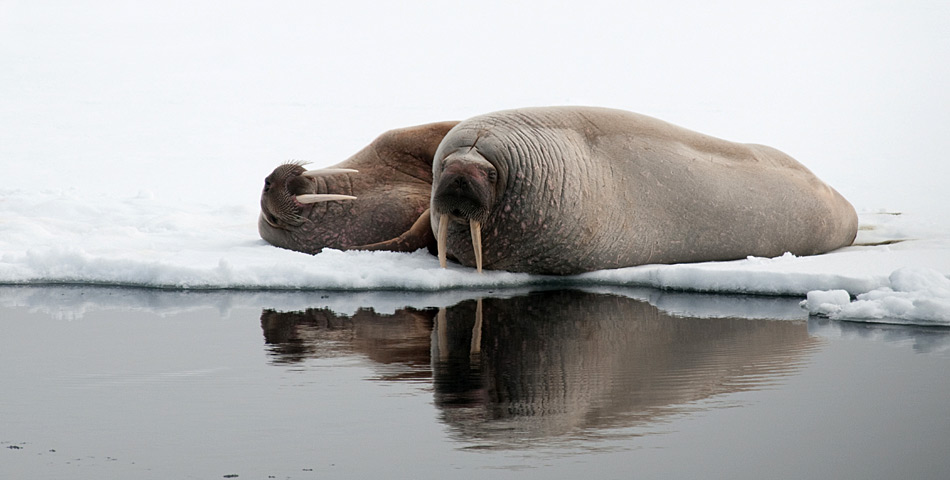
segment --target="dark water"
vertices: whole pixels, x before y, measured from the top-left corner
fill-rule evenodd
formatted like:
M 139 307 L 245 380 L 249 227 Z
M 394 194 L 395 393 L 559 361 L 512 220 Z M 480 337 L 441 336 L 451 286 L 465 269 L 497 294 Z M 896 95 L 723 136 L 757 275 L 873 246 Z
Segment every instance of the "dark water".
M 198 293 L 89 288 L 5 288 L 0 288 L 0 478 L 444 478 L 879 478 L 947 478 L 950 473 L 950 330 L 867 325 L 809 319 L 793 299 L 674 294 L 643 290 L 446 293 Z

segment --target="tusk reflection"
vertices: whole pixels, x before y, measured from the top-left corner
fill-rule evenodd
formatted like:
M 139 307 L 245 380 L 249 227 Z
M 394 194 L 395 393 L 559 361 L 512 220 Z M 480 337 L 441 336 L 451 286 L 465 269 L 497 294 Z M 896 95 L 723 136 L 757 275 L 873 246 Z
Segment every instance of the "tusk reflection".
M 447 313 L 446 308 L 440 308 L 436 316 L 435 330 L 436 336 L 436 343 L 439 354 L 439 361 L 447 361 L 449 349 L 447 331 L 448 333 L 447 318 Z
M 480 354 L 481 350 L 482 333 L 483 323 L 483 298 L 478 298 L 476 304 L 475 323 L 472 330 L 472 337 L 470 350 L 470 354 L 473 356 Z

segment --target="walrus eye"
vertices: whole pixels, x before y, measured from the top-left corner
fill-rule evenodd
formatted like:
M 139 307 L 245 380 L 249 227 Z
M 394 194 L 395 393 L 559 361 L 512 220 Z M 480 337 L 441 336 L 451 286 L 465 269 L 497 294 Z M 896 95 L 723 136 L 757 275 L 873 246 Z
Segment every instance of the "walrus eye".
M 495 183 L 497 180 L 497 172 L 494 170 L 489 170 L 488 173 L 488 178 L 490 182 Z

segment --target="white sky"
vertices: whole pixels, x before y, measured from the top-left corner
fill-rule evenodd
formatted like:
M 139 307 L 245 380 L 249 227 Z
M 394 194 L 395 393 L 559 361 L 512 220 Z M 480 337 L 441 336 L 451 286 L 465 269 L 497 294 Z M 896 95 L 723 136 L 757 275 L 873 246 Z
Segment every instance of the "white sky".
M 950 212 L 950 196 L 943 187 L 950 178 L 944 152 L 950 151 L 950 61 L 950 4 L 943 2 L 691 2 L 395 2 L 48 2 L 0 1 L 0 168 L 1 188 L 75 188 L 96 193 L 136 194 L 140 189 L 189 201 L 216 203 L 215 192 L 239 202 L 255 202 L 262 178 L 279 162 L 298 158 L 324 165 L 343 160 L 386 129 L 527 105 L 590 104 L 638 111 L 727 139 L 772 145 L 793 155 L 846 195 L 860 209 L 912 210 L 942 216 Z

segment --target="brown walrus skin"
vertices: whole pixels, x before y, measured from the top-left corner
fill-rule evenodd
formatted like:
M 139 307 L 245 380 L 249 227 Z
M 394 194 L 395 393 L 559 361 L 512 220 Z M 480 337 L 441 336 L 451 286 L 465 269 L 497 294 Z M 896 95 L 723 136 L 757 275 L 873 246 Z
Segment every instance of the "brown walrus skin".
M 275 246 L 312 254 L 318 253 L 324 248 L 411 251 L 426 247 L 435 253 L 435 242 L 429 222 L 428 210 L 432 176 L 432 158 L 442 138 L 458 122 L 441 122 L 387 131 L 349 159 L 325 169 L 307 171 L 301 163 L 289 163 L 279 166 L 266 178 L 262 194 L 258 229 L 262 238 Z
M 442 265 L 449 259 L 478 268 L 560 275 L 654 263 L 678 263 L 740 259 L 749 256 L 814 255 L 852 244 L 857 230 L 857 216 L 850 203 L 796 160 L 771 147 L 724 141 L 636 113 L 596 107 L 540 107 L 490 113 L 461 122 L 443 122 L 389 131 L 349 159 L 331 168 L 308 172 L 299 164 L 282 164 L 267 178 L 261 199 L 260 234 L 267 241 L 279 247 L 315 254 L 323 248 L 412 251 L 425 247 L 435 254 L 437 244 Z
M 430 212 L 439 242 L 441 264 L 450 256 L 464 265 L 506 271 L 561 275 L 655 263 L 679 263 L 741 259 L 749 256 L 774 257 L 790 252 L 796 255 L 814 255 L 852 244 L 857 231 L 857 215 L 850 203 L 796 160 L 770 147 L 721 140 L 642 115 L 614 109 L 586 107 L 541 107 L 490 113 L 461 122 L 444 137 L 435 156 Z

